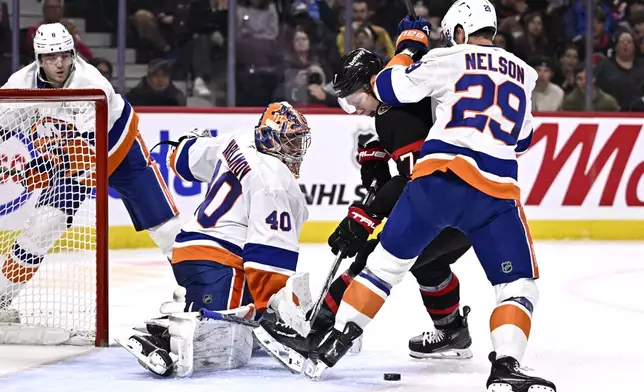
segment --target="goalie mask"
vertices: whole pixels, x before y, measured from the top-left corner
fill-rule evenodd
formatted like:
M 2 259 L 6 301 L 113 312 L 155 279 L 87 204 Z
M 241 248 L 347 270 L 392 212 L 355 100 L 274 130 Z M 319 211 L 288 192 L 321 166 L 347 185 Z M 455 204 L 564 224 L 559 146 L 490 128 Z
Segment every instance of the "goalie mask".
M 255 128 L 255 143 L 258 151 L 277 157 L 283 162 L 296 177 L 299 177 L 299 170 L 305 154 L 311 142 L 310 135 L 310 129 L 304 116 L 295 109 L 287 102 L 275 102 L 268 105 Z

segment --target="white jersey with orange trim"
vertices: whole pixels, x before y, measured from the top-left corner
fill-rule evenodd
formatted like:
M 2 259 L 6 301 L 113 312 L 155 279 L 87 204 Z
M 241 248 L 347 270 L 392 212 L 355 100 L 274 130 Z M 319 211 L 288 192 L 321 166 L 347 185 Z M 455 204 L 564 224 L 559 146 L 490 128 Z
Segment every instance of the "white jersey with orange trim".
M 73 70 L 62 88 L 69 89 L 98 89 L 103 90 L 107 97 L 108 113 L 108 173 L 111 174 L 123 160 L 132 146 L 138 133 L 138 117 L 131 106 L 121 95 L 116 93 L 110 83 L 97 69 L 77 56 L 73 64 Z M 38 63 L 34 61 L 13 74 L 1 89 L 34 89 L 47 88 L 45 83 L 39 75 L 40 69 Z M 93 110 L 90 116 L 80 119 L 79 113 L 73 113 L 71 121 L 94 121 Z M 57 120 L 69 122 L 69 118 L 65 118 L 64 110 L 45 112 L 47 116 L 53 115 L 64 117 Z M 7 123 L 11 122 L 6 113 L 2 113 L 0 119 L 0 128 L 7 127 Z M 80 130 L 83 124 L 72 124 Z
M 379 73 L 374 82 L 374 92 L 379 100 L 386 104 L 393 105 L 417 102 L 430 95 L 438 102 L 435 121 L 421 150 L 412 178 L 428 175 L 435 171 L 451 170 L 468 183 L 485 193 L 495 197 L 507 199 L 519 199 L 520 190 L 517 180 L 517 154 L 526 151 L 531 142 L 533 126 L 531 110 L 531 95 L 536 83 L 537 72 L 522 60 L 501 48 L 490 46 L 463 44 L 447 48 L 438 48 L 430 51 L 419 61 L 409 66 L 392 65 Z
M 186 181 L 209 182 L 208 190 L 205 198 L 191 219 L 185 223 L 174 244 L 172 264 L 188 261 L 212 261 L 244 271 L 247 283 L 256 306 L 260 311 L 264 309 L 270 296 L 283 287 L 288 277 L 295 272 L 299 253 L 299 233 L 308 216 L 305 197 L 290 170 L 278 158 L 256 151 L 253 132 L 242 132 L 226 136 L 193 138 L 182 141 L 171 157 L 171 167 L 178 176 Z

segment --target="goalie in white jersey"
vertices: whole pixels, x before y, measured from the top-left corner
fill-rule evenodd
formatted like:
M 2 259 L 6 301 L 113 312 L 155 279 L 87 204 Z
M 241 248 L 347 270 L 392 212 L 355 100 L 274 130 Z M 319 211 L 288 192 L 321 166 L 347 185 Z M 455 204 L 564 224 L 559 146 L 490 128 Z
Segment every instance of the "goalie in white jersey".
M 396 56 L 372 81 L 372 88 L 350 94 L 342 104 L 357 106 L 366 94 L 374 94 L 383 104 L 394 105 L 417 102 L 429 96 L 437 100 L 436 119 L 422 147 L 410 181 L 392 211 L 380 237 L 380 243 L 368 259 L 364 270 L 354 279 L 345 292 L 336 315 L 335 327 L 314 351 L 315 369 L 308 374 L 317 375 L 327 366 L 333 366 L 346 352 L 352 340 L 359 336 L 387 299 L 392 287 L 400 282 L 425 247 L 446 227 L 454 227 L 466 234 L 491 284 L 495 287 L 497 304 L 489 320 L 494 351 L 490 356 L 492 371 L 486 383 L 489 391 L 555 391 L 555 386 L 551 382 L 519 372 L 519 362 L 523 356 L 530 332 L 532 313 L 539 297 L 535 281 L 539 274 L 527 223 L 520 202 L 520 192 L 517 180 L 517 156 L 529 147 L 532 136 L 531 94 L 537 77 L 536 71 L 513 54 L 492 45 L 497 26 L 495 9 L 488 0 L 459 0 L 451 6 L 442 21 L 442 30 L 448 47 L 434 49 L 414 63 L 406 49 L 427 51 L 429 24 L 426 20 L 407 17 L 400 22 Z
M 296 180 L 305 153 L 310 143 L 310 130 L 304 117 L 287 102 L 275 102 L 266 108 L 255 130 L 213 137 L 207 131 L 181 138 L 170 158 L 170 166 L 182 180 L 209 183 L 206 196 L 190 221 L 186 222 L 177 236 L 173 251 L 172 264 L 176 280 L 182 288 L 175 297 L 175 302 L 162 305 L 161 313 L 170 314 L 169 320 L 152 321 L 164 329 L 149 328 L 150 335 L 134 336 L 121 344 L 141 360 L 145 367 L 158 374 L 186 376 L 192 373 L 193 367 L 226 368 L 241 366 L 249 359 L 252 347 L 252 337 L 250 328 L 227 323 L 197 320 L 199 309 L 222 311 L 250 319 L 255 316 L 255 311 L 262 313 L 278 298 L 292 298 L 291 284 L 302 285 L 302 275 L 294 276 L 298 259 L 300 230 L 307 217 L 306 200 Z M 310 293 L 297 294 L 299 301 L 309 303 Z M 193 345 L 193 336 L 201 337 Z M 286 286 L 281 295 L 273 296 Z M 176 367 L 169 366 L 177 360 Z
M 2 271 L 0 275 L 0 310 L 7 308 L 19 292 L 20 287 L 34 276 L 49 250 L 70 225 L 80 206 L 93 190 L 94 174 L 92 158 L 95 137 L 108 137 L 108 183 L 121 197 L 137 231 L 146 230 L 166 256 L 170 257 L 175 236 L 180 228 L 178 211 L 156 164 L 152 159 L 138 131 L 138 116 L 128 102 L 114 91 L 109 81 L 102 76 L 99 71 L 76 55 L 73 38 L 61 23 L 40 25 L 34 38 L 35 61 L 13 74 L 1 89 L 102 89 L 107 98 L 108 114 L 108 135 L 95 135 L 94 127 L 87 128 L 95 119 L 95 111 L 82 112 L 65 104 L 47 104 L 28 111 L 33 114 L 26 117 L 23 111 L 14 111 L 10 108 L 0 112 L 0 144 L 15 136 L 20 128 L 32 129 L 31 141 L 36 147 L 37 154 L 25 166 L 19 180 L 29 192 L 40 190 L 35 211 L 7 253 L 0 256 Z M 17 321 L 14 316 L 8 321 Z

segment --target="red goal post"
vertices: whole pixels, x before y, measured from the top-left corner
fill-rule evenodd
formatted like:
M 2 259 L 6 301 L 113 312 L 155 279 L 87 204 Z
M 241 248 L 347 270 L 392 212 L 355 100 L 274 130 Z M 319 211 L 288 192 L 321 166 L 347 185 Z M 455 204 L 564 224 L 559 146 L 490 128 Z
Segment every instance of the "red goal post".
M 95 208 L 88 207 L 88 222 L 93 212 L 95 225 L 91 234 L 83 233 L 80 241 L 95 243 L 83 245 L 83 249 L 75 249 L 74 239 L 68 241 L 56 271 L 56 275 L 39 290 L 43 292 L 17 299 L 28 304 L 19 303 L 27 314 L 21 316 L 21 324 L 41 328 L 54 328 L 75 332 L 86 329 L 83 333 L 84 343 L 75 342 L 70 344 L 93 344 L 100 346 L 108 346 L 108 270 L 108 174 L 107 167 L 108 145 L 108 106 L 106 94 L 101 89 L 0 89 L 0 130 L 7 131 L 6 127 L 12 124 L 16 133 L 22 133 L 20 141 L 36 144 L 36 138 L 41 138 L 36 130 L 45 117 L 60 129 L 61 123 L 73 131 L 64 134 L 93 135 L 92 147 L 85 149 L 91 163 L 81 171 L 86 175 L 83 180 L 87 194 L 81 201 L 92 199 L 89 192 L 95 193 Z M 79 284 L 59 281 L 67 279 L 74 281 L 82 272 L 95 268 L 95 282 L 91 271 L 91 279 L 83 283 L 83 289 Z M 68 264 L 68 260 L 80 258 L 73 253 L 95 254 L 95 261 L 91 260 L 91 256 L 82 256 L 89 260 L 82 260 L 83 266 Z M 18 242 L 17 238 L 28 228 L 15 229 L 5 248 Z M 16 179 L 10 180 L 5 172 L 0 179 L 0 188 L 5 184 L 11 184 L 12 190 L 18 187 Z M 38 281 L 38 274 L 43 272 L 37 269 L 22 284 L 25 291 L 33 281 Z M 52 245 L 46 252 L 41 269 L 47 270 L 49 253 L 55 252 Z M 85 121 L 82 125 L 83 132 L 78 131 L 74 120 L 82 114 Z M 33 265 L 15 263 L 15 271 L 25 271 Z M 30 151 L 29 155 L 19 160 L 24 164 L 38 154 Z M 18 203 L 14 203 L 14 209 L 5 212 L 10 215 L 29 203 L 25 203 L 20 207 L 15 207 Z M 25 190 L 20 191 L 24 198 L 29 198 L 27 186 L 23 184 Z M 14 122 L 5 119 L 17 115 L 20 119 Z M 29 132 L 25 131 L 25 120 L 32 126 Z M 73 230 L 71 223 L 66 223 L 65 231 Z M 57 120 L 57 113 L 63 113 L 64 120 Z M 8 269 L 6 262 L 2 269 L 6 277 Z M 30 219 L 44 219 L 36 213 Z M 4 143 L 0 137 L 0 152 Z M 46 189 L 36 189 L 41 195 Z M 6 158 L 0 165 L 8 164 Z M 9 222 L 17 225 L 24 222 Z M 83 312 L 80 316 L 73 312 Z M 24 178 L 26 170 L 20 175 Z M 95 290 L 95 296 L 89 292 Z M 22 111 L 27 114 L 27 121 Z M 82 306 L 82 311 L 75 309 Z M 4 215 L 0 210 L 0 218 Z M 8 250 L 0 248 L 4 252 Z

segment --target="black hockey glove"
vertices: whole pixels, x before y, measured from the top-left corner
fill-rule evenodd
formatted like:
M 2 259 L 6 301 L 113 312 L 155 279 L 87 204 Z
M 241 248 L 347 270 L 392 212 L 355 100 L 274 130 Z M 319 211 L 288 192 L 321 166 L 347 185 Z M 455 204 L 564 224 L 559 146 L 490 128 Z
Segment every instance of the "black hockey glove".
M 366 187 L 370 187 L 374 179 L 376 179 L 376 189 L 380 189 L 383 185 L 391 179 L 388 162 L 390 158 L 390 156 L 384 149 L 377 140 L 358 146 L 358 160 L 361 167 L 361 173 L 362 185 Z
M 349 209 L 348 216 L 344 218 L 336 229 L 328 239 L 328 243 L 331 248 L 333 253 L 337 254 L 341 249 L 345 249 L 347 257 L 353 257 L 365 244 L 369 236 L 381 222 L 382 220 L 365 211 L 365 206 L 359 203 L 355 203 Z

